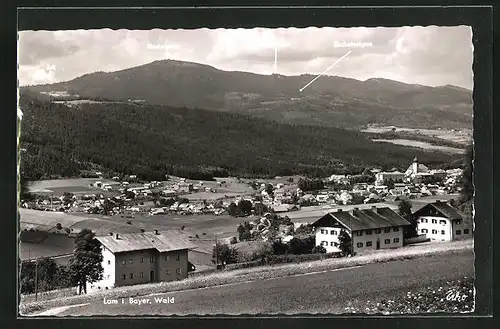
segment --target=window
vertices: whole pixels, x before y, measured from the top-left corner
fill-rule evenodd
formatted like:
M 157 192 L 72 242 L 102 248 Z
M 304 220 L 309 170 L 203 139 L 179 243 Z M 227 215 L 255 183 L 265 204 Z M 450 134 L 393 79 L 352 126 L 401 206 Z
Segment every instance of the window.
M 323 246 L 328 246 L 328 242 L 326 241 L 322 241 L 321 244 Z
M 357 246 L 358 248 L 362 248 L 363 247 L 363 243 L 359 242 L 358 241 Z
M 335 230 L 331 230 L 330 233 L 332 235 L 336 235 L 337 233 Z
M 168 275 L 166 276 L 171 275 L 171 270 L 166 270 L 166 275 Z
M 133 259 L 129 259 L 129 264 L 132 264 L 133 263 Z
M 372 234 L 372 230 L 367 230 L 366 233 L 367 235 L 371 235 Z
M 126 264 L 126 260 L 122 260 L 121 264 L 122 262 L 122 265 L 125 265 Z
M 458 225 L 462 224 L 461 223 L 461 220 L 457 220 L 456 223 Z
M 398 232 L 399 231 L 399 227 L 394 227 L 393 230 L 393 232 Z
M 165 255 L 165 261 L 169 261 L 170 259 L 170 255 Z
M 142 256 L 140 258 L 140 263 L 143 263 L 144 260 Z
M 437 234 L 437 230 L 433 229 L 432 232 L 432 234 Z
M 386 244 L 390 244 L 390 239 L 385 239 L 384 243 Z
M 469 229 L 464 229 L 463 233 L 465 234 L 469 234 Z
M 375 232 L 376 234 L 380 234 L 381 233 L 381 229 L 376 229 Z
M 372 245 L 372 241 L 367 241 L 366 244 L 367 247 L 371 247 Z
M 441 230 L 441 235 L 445 235 L 445 230 Z
M 461 230 L 456 230 L 456 235 L 461 235 Z
M 179 261 L 180 259 L 180 255 L 178 252 L 177 255 L 176 260 Z
M 111 261 L 109 259 L 107 263 L 109 264 L 107 265 L 111 265 Z
M 394 238 L 393 241 L 395 243 L 399 243 L 399 238 Z
M 126 274 L 122 274 L 124 275 L 122 276 L 123 280 L 126 280 Z
M 389 233 L 390 232 L 390 228 L 385 228 L 384 231 L 385 233 Z
M 155 262 L 154 257 L 155 256 L 150 256 L 150 263 L 154 263 Z
M 426 233 L 429 231 L 426 229 L 422 229 L 422 231 L 421 229 L 422 233 Z
M 428 223 L 428 219 L 426 218 L 422 219 L 423 222 Z
M 144 277 L 144 273 L 142 272 L 140 272 L 140 278 L 143 278 Z
M 176 272 L 179 276 L 181 273 L 181 268 L 177 268 Z
M 130 273 L 130 279 L 133 279 L 134 276 L 133 273 Z
M 331 241 L 330 246 L 334 246 L 334 242 L 332 242 Z
M 321 229 L 320 232 L 321 230 L 321 234 L 325 234 L 324 233 L 325 230 Z
M 442 225 L 446 225 L 446 221 L 445 220 L 441 220 L 438 222 Z
M 357 231 L 356 234 L 358 236 L 362 236 L 363 234 L 363 232 L 361 231 Z
M 436 219 L 432 219 L 432 223 L 435 224 L 437 223 L 437 220 Z

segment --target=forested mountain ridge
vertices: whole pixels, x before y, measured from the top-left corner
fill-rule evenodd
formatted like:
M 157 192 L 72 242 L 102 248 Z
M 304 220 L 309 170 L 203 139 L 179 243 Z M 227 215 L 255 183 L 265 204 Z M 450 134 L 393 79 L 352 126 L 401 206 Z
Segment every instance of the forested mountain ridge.
M 22 92 L 20 104 L 24 114 L 22 122 L 21 147 L 27 150 L 22 153 L 21 170 L 28 179 L 39 179 L 45 175 L 75 176 L 91 162 L 114 172 L 136 174 L 153 179 L 158 179 L 165 174 L 173 174 L 203 178 L 224 175 L 256 176 L 298 174 L 321 176 L 337 172 L 362 171 L 365 166 L 399 167 L 404 170 L 415 156 L 429 166 L 450 166 L 454 160 L 461 160 L 461 156 L 452 156 L 438 152 L 432 153 L 390 144 L 372 142 L 362 133 L 337 128 L 284 124 L 240 114 L 142 104 L 112 103 L 83 104 L 76 108 L 34 98 Z
M 335 76 L 322 76 L 301 92 L 299 90 L 316 77 L 312 75 L 288 76 L 278 75 L 262 75 L 245 72 L 231 72 L 223 71 L 207 65 L 169 60 L 163 60 L 115 72 L 98 72 L 84 75 L 70 81 L 46 85 L 25 87 L 22 89 L 37 92 L 64 91 L 85 98 L 96 98 L 125 101 L 132 100 L 144 100 L 146 103 L 178 107 L 199 108 L 218 111 L 246 114 L 283 123 L 329 126 L 348 128 L 357 128 L 370 123 L 416 128 L 472 129 L 472 91 L 454 86 L 432 87 L 403 83 L 386 79 L 376 78 L 363 81 Z

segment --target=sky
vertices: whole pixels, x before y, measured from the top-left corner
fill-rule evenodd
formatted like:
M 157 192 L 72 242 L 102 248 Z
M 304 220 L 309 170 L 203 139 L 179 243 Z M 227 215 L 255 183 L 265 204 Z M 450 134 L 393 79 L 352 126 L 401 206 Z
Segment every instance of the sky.
M 243 71 L 261 74 L 278 74 L 287 75 L 318 74 L 335 75 L 364 80 L 371 78 L 384 78 L 404 82 L 431 86 L 452 85 L 472 89 L 473 85 L 472 63 L 473 59 L 472 30 L 468 26 L 446 27 L 432 26 L 428 27 L 370 28 L 283 28 L 167 30 L 113 30 L 109 29 L 58 31 L 19 31 L 18 52 L 18 77 L 20 86 L 52 83 L 71 80 L 82 75 L 98 71 L 112 72 L 164 59 L 171 59 L 205 64 L 227 71 Z

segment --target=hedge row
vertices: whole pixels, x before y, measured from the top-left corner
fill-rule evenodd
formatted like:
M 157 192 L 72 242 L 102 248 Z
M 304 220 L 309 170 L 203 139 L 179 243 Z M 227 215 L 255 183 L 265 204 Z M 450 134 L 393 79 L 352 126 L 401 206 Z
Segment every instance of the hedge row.
M 275 255 L 268 256 L 262 259 L 246 262 L 226 265 L 226 270 L 231 270 L 249 268 L 261 266 L 266 265 L 270 265 L 292 263 L 296 263 L 326 259 L 342 257 L 340 253 L 318 253 L 316 254 L 305 254 L 297 255 L 293 254 Z

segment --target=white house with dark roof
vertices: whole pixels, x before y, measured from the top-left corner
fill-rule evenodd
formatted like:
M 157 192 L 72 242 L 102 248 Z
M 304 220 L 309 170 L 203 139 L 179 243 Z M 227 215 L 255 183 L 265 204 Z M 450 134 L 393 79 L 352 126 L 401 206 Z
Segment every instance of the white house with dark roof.
M 349 211 L 344 211 L 338 208 L 336 212 L 331 212 L 325 215 L 312 224 L 315 228 L 316 241 L 316 245 L 321 245 L 326 249 L 327 253 L 340 251 L 338 238 L 342 230 L 346 231 L 351 237 L 352 241 L 352 249 L 355 254 L 363 251 L 393 248 L 398 248 L 403 246 L 403 228 L 411 224 L 388 207 L 378 208 L 374 206 L 367 209 L 355 208 Z
M 446 202 L 437 200 L 437 201 L 426 205 L 413 213 L 418 223 L 417 229 L 419 234 L 424 234 L 433 241 L 449 241 L 466 239 L 472 237 L 473 229 L 472 220 L 465 217 L 455 208 Z
M 109 289 L 120 286 L 149 283 L 147 282 L 171 281 L 185 279 L 188 275 L 188 250 L 196 247 L 182 232 L 174 231 L 157 231 L 151 232 L 124 234 L 111 234 L 107 236 L 100 236 L 95 238 L 101 243 L 103 259 L 102 266 L 104 270 L 102 280 L 92 283 L 87 283 L 87 292 Z

